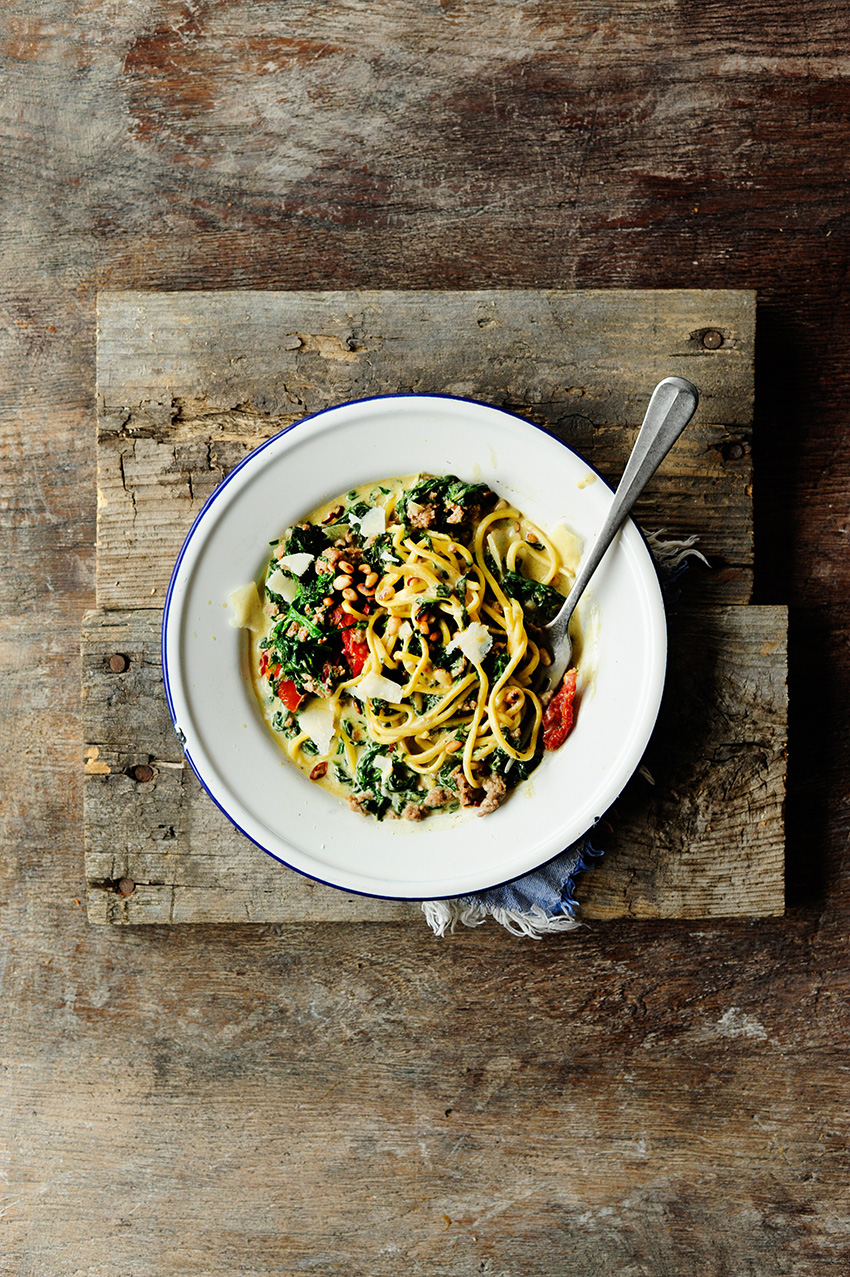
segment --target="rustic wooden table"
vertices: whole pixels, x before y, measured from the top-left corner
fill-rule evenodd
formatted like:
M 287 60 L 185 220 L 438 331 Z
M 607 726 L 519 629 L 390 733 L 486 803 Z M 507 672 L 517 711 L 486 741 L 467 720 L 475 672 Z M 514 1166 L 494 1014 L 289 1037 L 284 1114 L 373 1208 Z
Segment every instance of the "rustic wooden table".
M 3 84 L 2 553 L 0 964 L 0 1274 L 94 1277 L 317 1273 L 384 1275 L 822 1274 L 850 1267 L 847 999 L 850 994 L 848 532 L 848 192 L 850 15 L 836 0 L 795 7 L 759 0 L 744 6 L 501 2 L 271 4 L 270 0 L 39 0 L 0 15 Z M 516 940 L 492 925 L 437 941 L 418 919 L 97 927 L 87 919 L 83 796 L 84 758 L 80 647 L 83 616 L 96 606 L 96 355 L 98 293 L 263 290 L 756 290 L 753 606 L 762 618 L 790 613 L 785 916 L 593 919 L 580 931 L 538 942 Z M 145 577 L 150 562 L 126 559 L 126 573 Z

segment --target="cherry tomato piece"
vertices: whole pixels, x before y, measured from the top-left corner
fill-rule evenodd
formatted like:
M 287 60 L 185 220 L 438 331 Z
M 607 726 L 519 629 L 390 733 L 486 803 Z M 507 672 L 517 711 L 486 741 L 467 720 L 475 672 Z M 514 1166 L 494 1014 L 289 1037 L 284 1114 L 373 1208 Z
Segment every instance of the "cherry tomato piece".
M 277 686 L 277 696 L 289 711 L 296 711 L 306 697 L 298 692 L 293 681 L 286 679 L 282 679 Z
M 369 654 L 368 644 L 362 635 L 362 631 L 347 628 L 342 631 L 342 643 L 345 656 L 352 674 L 355 678 L 361 673 Z
M 577 669 L 568 670 L 560 687 L 548 704 L 543 716 L 543 748 L 549 751 L 559 748 L 568 736 L 573 726 L 575 714 L 574 707 L 574 700 L 576 689 Z

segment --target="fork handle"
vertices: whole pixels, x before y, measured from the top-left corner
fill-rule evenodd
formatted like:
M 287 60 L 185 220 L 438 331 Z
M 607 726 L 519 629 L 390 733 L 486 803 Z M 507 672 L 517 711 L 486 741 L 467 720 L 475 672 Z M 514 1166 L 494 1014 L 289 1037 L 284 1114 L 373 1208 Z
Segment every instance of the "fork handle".
M 683 378 L 671 376 L 658 383 L 650 399 L 639 433 L 617 489 L 607 517 L 588 554 L 580 566 L 574 585 L 561 608 L 548 626 L 556 658 L 547 671 L 547 684 L 549 689 L 556 687 L 568 666 L 557 657 L 562 640 L 566 642 L 569 623 L 576 605 L 604 555 L 644 488 L 685 428 L 695 412 L 699 398 L 697 388 Z M 568 663 L 570 654 L 567 646 L 566 656 Z

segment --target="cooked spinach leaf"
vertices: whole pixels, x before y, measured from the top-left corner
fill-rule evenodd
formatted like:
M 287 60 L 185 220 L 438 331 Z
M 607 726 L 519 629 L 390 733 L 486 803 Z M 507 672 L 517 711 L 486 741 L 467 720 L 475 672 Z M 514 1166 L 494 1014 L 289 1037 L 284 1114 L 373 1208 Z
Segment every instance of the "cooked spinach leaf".
M 564 601 L 564 596 L 552 587 L 525 577 L 515 572 L 507 571 L 503 574 L 501 583 L 505 593 L 516 599 L 521 603 L 529 621 L 536 626 L 546 626 L 558 612 Z
M 315 556 L 321 553 L 329 542 L 325 530 L 318 526 L 310 524 L 307 528 L 297 525 L 290 530 L 286 540 L 284 555 L 299 553 L 308 553 Z
M 511 660 L 510 654 L 503 648 L 492 648 L 482 662 L 483 667 L 491 684 L 495 683 L 500 677 Z
M 384 574 L 390 564 L 401 564 L 402 560 L 393 548 L 391 535 L 385 532 L 377 535 L 364 544 L 363 549 L 364 557 L 372 569 L 380 575 Z
M 374 744 L 365 749 L 358 762 L 355 777 L 357 788 L 373 796 L 359 798 L 363 806 L 380 821 L 391 808 L 399 814 L 408 803 L 420 803 L 424 796 L 419 786 L 419 777 L 399 759 L 388 753 L 380 745 Z M 385 773 L 376 764 L 377 757 L 389 758 L 392 766 Z
M 456 757 L 454 760 L 444 763 L 437 773 L 437 784 L 441 787 L 449 789 L 455 793 L 457 790 L 457 784 L 453 774 L 456 768 L 461 765 L 459 760 Z
M 467 516 L 472 516 L 489 507 L 496 500 L 495 495 L 486 484 L 469 484 L 453 475 L 423 477 L 409 489 L 404 491 L 397 502 L 396 509 L 399 518 L 409 526 L 420 523 L 411 507 L 428 507 L 434 512 L 428 525 L 441 531 L 457 533 Z
M 336 656 L 339 639 L 335 633 L 325 633 L 306 621 L 296 608 L 290 606 L 286 613 L 275 625 L 269 637 L 268 647 L 272 654 L 272 663 L 281 664 L 283 676 L 293 681 L 298 691 L 312 690 L 312 686 L 322 681 L 326 666 L 333 665 Z M 307 629 L 307 636 L 303 638 L 286 633 L 293 622 L 301 629 Z
M 278 711 L 273 715 L 272 722 L 272 726 L 274 730 L 290 738 L 295 736 L 299 730 L 297 720 L 290 711 Z
M 543 758 L 543 751 L 539 750 L 527 761 L 513 760 L 512 766 L 507 771 L 507 766 L 512 758 L 501 747 L 497 747 L 490 756 L 491 772 L 506 777 L 510 786 L 514 786 L 526 779 L 537 767 Z

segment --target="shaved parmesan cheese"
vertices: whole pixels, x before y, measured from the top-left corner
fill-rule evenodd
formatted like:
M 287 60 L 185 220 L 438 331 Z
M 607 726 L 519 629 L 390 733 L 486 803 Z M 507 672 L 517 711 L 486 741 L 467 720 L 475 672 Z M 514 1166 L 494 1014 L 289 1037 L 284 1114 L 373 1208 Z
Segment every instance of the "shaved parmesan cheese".
M 333 711 L 328 703 L 316 698 L 297 714 L 299 727 L 307 734 L 316 746 L 320 754 L 327 755 L 329 751 L 334 734 L 334 718 Z
M 229 597 L 229 605 L 233 612 L 230 621 L 231 625 L 236 628 L 245 628 L 258 633 L 265 629 L 265 618 L 262 611 L 262 606 L 256 583 L 252 582 L 232 592 Z
M 281 557 L 279 561 L 280 566 L 287 569 L 291 572 L 298 576 L 302 575 L 314 560 L 314 556 L 307 553 L 296 553 Z
M 287 602 L 292 602 L 298 590 L 298 584 L 293 578 L 284 574 L 280 569 L 276 569 L 266 580 L 266 588 L 281 596 Z
M 583 549 L 583 540 L 570 529 L 563 525 L 558 525 L 549 533 L 550 539 L 562 558 L 565 570 L 569 574 L 574 576 L 578 569 Z
M 392 761 L 387 755 L 376 754 L 372 760 L 375 770 L 379 772 L 386 782 L 392 770 Z
M 361 701 L 366 698 L 384 700 L 393 703 L 401 703 L 403 690 L 399 684 L 384 676 L 371 671 L 363 676 L 358 683 L 351 688 L 352 694 Z
M 379 506 L 369 508 L 365 514 L 359 519 L 353 515 L 349 515 L 351 522 L 356 522 L 359 526 L 360 534 L 367 539 L 383 534 L 386 530 L 386 519 L 385 510 Z
M 457 633 L 447 646 L 446 651 L 459 650 L 475 665 L 480 665 L 492 646 L 492 637 L 487 628 L 481 622 L 472 622 L 467 628 Z

